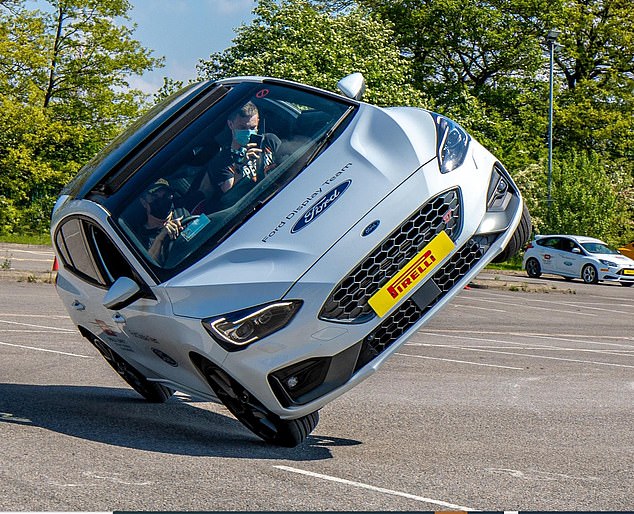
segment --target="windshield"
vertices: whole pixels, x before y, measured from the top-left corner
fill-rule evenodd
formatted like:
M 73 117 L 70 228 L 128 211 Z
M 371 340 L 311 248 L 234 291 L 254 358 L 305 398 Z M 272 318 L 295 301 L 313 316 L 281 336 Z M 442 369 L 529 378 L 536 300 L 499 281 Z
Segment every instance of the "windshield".
M 116 194 L 116 203 L 121 207 L 112 209 L 114 219 L 139 253 L 162 282 L 203 256 L 235 230 L 306 167 L 331 139 L 354 106 L 338 98 L 277 84 L 245 82 L 228 88 L 228 92 L 203 112 L 190 112 L 176 122 L 179 127 L 176 134 L 161 135 L 167 142 L 159 149 L 152 148 L 152 153 Z
M 582 243 L 583 248 L 590 253 L 595 254 L 619 254 L 619 252 L 611 248 L 604 243 L 589 242 L 587 243 Z

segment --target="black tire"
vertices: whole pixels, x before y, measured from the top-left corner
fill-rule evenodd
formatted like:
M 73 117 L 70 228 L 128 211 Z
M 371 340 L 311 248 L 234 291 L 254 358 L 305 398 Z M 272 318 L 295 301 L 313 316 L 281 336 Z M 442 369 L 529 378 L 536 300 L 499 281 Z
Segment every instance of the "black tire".
M 525 268 L 528 276 L 532 278 L 538 278 L 542 275 L 541 267 L 537 259 L 533 258 L 530 258 L 526 261 Z
M 294 420 L 284 420 L 270 411 L 236 381 L 221 369 L 207 362 L 202 362 L 201 370 L 218 397 L 231 413 L 245 426 L 256 435 L 268 443 L 273 445 L 291 448 L 301 444 L 317 425 L 319 420 L 319 415 L 318 411 Z
M 530 237 L 532 230 L 532 223 L 530 214 L 527 206 L 523 204 L 522 216 L 519 224 L 506 247 L 491 261 L 497 263 L 509 260 L 524 248 Z
M 620 282 L 621 285 L 625 287 L 631 287 L 634 283 L 630 282 Z
M 588 264 L 583 267 L 581 274 L 581 277 L 585 283 L 590 284 L 596 284 L 598 281 L 598 273 L 596 268 L 592 264 Z
M 167 387 L 161 384 L 149 381 L 144 375 L 98 338 L 93 337 L 88 339 L 97 349 L 105 359 L 127 384 L 129 385 L 149 402 L 154 403 L 164 403 L 173 395 L 174 391 Z

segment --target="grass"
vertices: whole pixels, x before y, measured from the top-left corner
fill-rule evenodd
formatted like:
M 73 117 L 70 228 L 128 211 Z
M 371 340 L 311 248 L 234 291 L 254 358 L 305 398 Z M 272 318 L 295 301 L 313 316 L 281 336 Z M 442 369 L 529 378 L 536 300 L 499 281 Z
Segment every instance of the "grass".
M 495 270 L 509 270 L 522 271 L 522 254 L 519 254 L 506 261 L 498 263 L 491 263 L 485 268 Z
M 0 235 L 0 242 L 3 243 L 33 244 L 38 245 L 50 245 L 51 243 L 50 235 L 47 233 L 45 234 L 36 234 L 20 235 L 16 234 L 4 235 Z

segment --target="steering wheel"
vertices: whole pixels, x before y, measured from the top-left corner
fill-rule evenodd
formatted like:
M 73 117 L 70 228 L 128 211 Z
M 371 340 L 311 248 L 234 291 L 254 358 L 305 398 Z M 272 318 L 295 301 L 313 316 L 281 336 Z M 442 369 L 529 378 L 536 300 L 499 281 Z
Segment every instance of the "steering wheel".
M 181 219 L 180 223 L 183 228 L 184 228 L 189 224 L 196 220 L 196 219 L 200 218 L 200 215 L 188 215 L 190 216 L 186 216 Z

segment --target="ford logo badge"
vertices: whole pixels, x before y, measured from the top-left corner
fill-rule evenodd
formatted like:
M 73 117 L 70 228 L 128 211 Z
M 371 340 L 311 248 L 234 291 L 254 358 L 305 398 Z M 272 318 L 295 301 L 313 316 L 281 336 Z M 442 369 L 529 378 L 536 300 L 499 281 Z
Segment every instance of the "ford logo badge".
M 363 230 L 362 234 L 363 238 L 369 235 L 377 229 L 380 224 L 380 220 L 376 220 L 371 223 Z
M 295 233 L 302 229 L 312 222 L 322 214 L 336 201 L 337 201 L 350 185 L 353 180 L 347 180 L 337 186 L 315 201 L 313 205 L 291 229 L 291 233 Z

